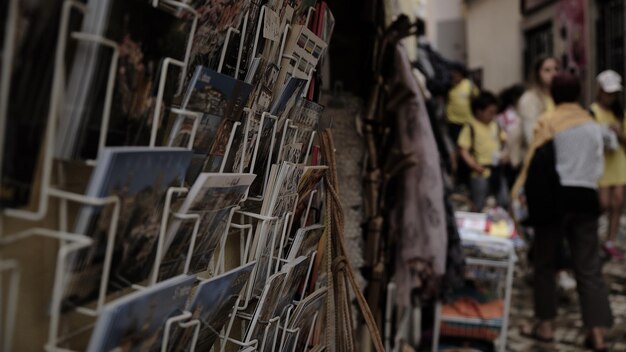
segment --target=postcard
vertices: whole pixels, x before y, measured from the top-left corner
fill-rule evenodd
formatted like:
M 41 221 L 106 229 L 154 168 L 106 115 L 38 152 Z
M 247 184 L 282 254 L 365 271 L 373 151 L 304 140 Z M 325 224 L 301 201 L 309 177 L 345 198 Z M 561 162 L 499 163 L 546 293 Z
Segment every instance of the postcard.
M 254 151 L 258 140 L 260 129 L 260 118 L 254 114 L 249 115 L 247 122 L 248 124 L 248 134 L 246 137 L 246 141 L 245 150 L 243 143 L 240 146 L 237 151 L 233 164 L 233 171 L 238 172 L 251 172 L 250 169 Z
M 54 57 L 57 45 L 60 15 L 64 1 L 60 0 L 17 1 L 17 23 L 21 24 L 14 43 L 13 67 L 10 72 L 2 73 L 9 75 L 10 87 L 9 91 L 5 130 L 10 132 L 2 136 L 3 153 L 0 157 L 2 164 L 2 171 L 0 187 L 0 208 L 8 207 L 17 208 L 28 204 L 32 193 L 45 134 L 51 99 L 54 67 Z M 0 6 L 6 8 L 10 1 L 2 0 Z M 0 21 L 0 27 L 5 27 L 7 23 L 3 17 Z M 69 25 L 69 31 L 79 30 L 75 26 Z
M 188 257 L 190 261 L 189 273 L 198 273 L 207 270 L 209 264 L 215 253 L 215 251 L 226 232 L 232 209 L 228 208 L 217 210 L 204 212 L 200 214 L 200 222 L 198 231 L 195 239 L 193 251 L 190 258 L 189 254 L 195 222 L 190 220 L 181 223 L 174 235 L 172 243 L 167 247 L 159 269 L 159 280 L 161 280 L 178 275 L 183 273 Z
M 305 26 L 301 25 L 295 25 L 287 43 L 285 47 L 285 51 L 286 55 L 290 55 L 297 54 L 304 61 L 308 64 L 312 65 L 312 67 L 316 67 L 323 53 L 327 47 L 327 43 Z
M 294 125 L 304 129 L 317 131 L 321 117 L 324 110 L 324 106 L 308 100 L 302 99 L 300 102 L 302 108 L 295 110 L 299 113 L 293 116 L 292 120 Z
M 288 211 L 292 209 L 291 204 L 292 196 L 297 196 L 297 188 L 304 171 L 304 167 L 301 165 L 285 162 L 283 162 L 280 168 L 275 181 L 271 183 L 271 192 L 268 193 L 268 198 L 264 202 L 265 206 L 262 211 L 265 215 L 277 216 L 282 217 Z
M 317 248 L 324 231 L 324 226 L 320 225 L 314 225 L 300 229 L 297 233 L 287 256 L 287 260 L 291 261 L 298 257 L 303 256 L 307 256 L 314 252 Z
M 308 80 L 312 74 L 312 70 L 317 66 L 327 47 L 327 44 L 304 25 L 294 25 L 290 33 L 284 49 L 283 64 L 281 70 L 279 81 L 285 84 L 287 80 L 294 77 Z M 294 58 L 289 60 L 286 58 Z
M 275 145 L 276 144 L 275 137 L 276 120 L 268 118 L 265 119 L 259 135 L 259 148 L 257 154 L 257 159 L 254 168 L 254 173 L 258 175 L 258 176 L 251 188 L 250 196 L 261 196 L 264 192 L 264 188 L 267 183 L 267 172 L 270 162 L 271 152 Z
M 106 146 L 148 145 L 152 130 L 158 90 L 165 57 L 184 60 L 192 22 L 178 18 L 170 11 L 153 7 L 148 2 L 135 0 L 109 0 L 101 1 L 91 0 L 87 2 L 90 9 L 86 14 L 81 32 L 105 37 L 118 43 L 119 55 L 109 122 L 106 132 Z M 61 108 L 55 154 L 59 159 L 96 159 L 98 150 L 102 123 L 111 56 L 109 47 L 82 41 L 77 47 L 73 64 L 69 71 L 68 86 L 64 102 Z M 162 107 L 169 107 L 179 88 L 181 69 L 170 65 L 167 73 Z M 163 127 L 168 125 L 164 113 L 160 111 L 158 139 L 162 139 Z
M 279 158 L 279 161 L 283 161 L 293 163 L 300 163 L 304 157 L 303 149 L 305 144 L 301 143 L 292 143 L 284 145 L 281 158 Z
M 202 154 L 223 155 L 226 144 L 230 135 L 227 121 L 240 121 L 243 109 L 247 105 L 252 89 L 252 85 L 201 66 L 197 66 L 182 104 L 183 109 L 203 113 L 202 117 L 194 139 L 193 150 L 195 154 Z M 182 147 L 187 147 L 194 120 L 183 116 L 178 116 L 170 133 L 168 145 Z
M 238 205 L 244 198 L 255 177 L 253 174 L 224 174 L 202 173 L 193 185 L 178 212 L 185 214 L 198 214 L 200 218 L 200 226 L 195 240 L 191 263 L 192 271 L 201 271 L 207 267 L 215 249 L 224 235 L 232 208 Z M 195 222 L 175 219 L 169 225 L 164 244 L 164 256 L 160 271 L 162 278 L 181 273 L 187 259 Z
M 269 326 L 269 321 L 277 316 L 276 309 L 279 299 L 279 294 L 282 292 L 286 276 L 286 272 L 280 272 L 273 275 L 268 279 L 249 327 L 246 335 L 245 342 L 249 342 L 255 339 L 259 341 L 259 346 L 262 346 L 265 339 L 265 331 Z
M 246 30 L 244 42 L 242 48 L 242 53 L 241 57 L 239 78 L 246 77 L 248 70 L 252 66 L 252 62 L 258 55 L 252 52 L 253 48 L 259 21 L 263 21 L 260 17 L 261 8 L 265 1 L 266 0 L 252 0 L 248 14 L 248 22 Z
M 116 196 L 120 199 L 120 207 L 109 288 L 115 290 L 138 283 L 147 278 L 155 258 L 155 247 L 158 239 L 166 192 L 169 187 L 181 185 L 191 158 L 191 152 L 180 148 L 110 147 L 104 149 L 90 180 L 86 194 L 88 197 L 101 198 Z M 94 242 L 92 246 L 78 252 L 69 258 L 64 304 L 70 307 L 83 304 L 96 297 L 99 289 L 102 267 L 104 262 L 113 207 L 84 206 L 80 211 L 73 232 L 89 236 Z
M 301 227 L 309 226 L 309 223 L 303 223 L 304 219 L 303 218 L 308 207 L 311 195 L 314 190 L 319 190 L 315 198 L 320 199 L 323 195 L 323 191 L 322 187 L 323 179 L 328 169 L 326 166 L 310 166 L 305 168 L 304 172 L 298 187 L 298 193 L 299 197 L 294 214 L 294 224 L 293 229 L 298 229 Z M 308 222 L 314 217 L 309 216 Z M 315 207 L 315 202 L 310 206 Z
M 298 25 L 307 25 L 306 21 L 308 13 L 310 8 L 315 7 L 317 0 L 293 0 L 294 13 L 293 24 Z
M 330 43 L 334 31 L 335 23 L 335 18 L 330 9 L 324 1 L 323 3 L 323 9 L 325 13 L 324 22 L 321 37 L 324 42 Z
M 307 340 L 317 314 L 321 312 L 326 302 L 327 292 L 328 288 L 321 288 L 312 293 L 297 305 L 296 309 L 293 314 L 291 321 L 287 324 L 291 330 L 300 329 L 300 338 L 298 338 L 296 343 L 296 336 L 293 334 L 287 334 L 283 350 L 290 351 L 295 347 L 295 350 L 304 350 L 308 342 Z
M 302 294 L 309 269 L 311 261 L 311 256 L 303 256 L 297 258 L 283 266 L 282 271 L 286 273 L 285 282 L 282 290 L 279 295 L 279 299 L 275 313 L 282 316 L 286 308 L 295 301 L 300 301 L 302 298 Z
M 257 82 L 260 81 L 260 77 L 262 73 L 262 60 L 264 60 L 260 57 L 255 57 L 251 62 L 250 66 L 245 77 L 244 82 L 248 83 L 253 85 L 253 90 L 257 88 L 256 87 L 257 85 L 253 82 Z
M 192 313 L 191 319 L 196 319 L 202 322 L 195 350 L 209 351 L 218 339 L 216 332 L 220 332 L 227 322 L 243 289 L 248 282 L 256 264 L 254 261 L 200 283 L 188 307 L 188 311 Z M 193 336 L 193 329 L 176 329 L 173 334 L 168 351 L 189 351 Z
M 190 67 L 195 67 L 199 65 L 214 69 L 217 69 L 229 26 L 238 30 L 248 10 L 251 10 L 251 0 L 193 0 L 189 3 L 200 15 L 191 52 Z
M 263 23 L 263 38 L 276 42 L 280 41 L 282 32 L 282 28 L 280 26 L 280 19 L 279 14 L 269 8 L 266 8 Z
M 307 151 L 314 131 L 317 131 L 322 112 L 324 107 L 318 104 L 309 101 L 301 97 L 289 117 L 290 121 L 290 125 L 284 124 L 282 134 L 284 144 L 280 150 L 278 156 L 278 161 L 286 161 L 296 163 L 304 163 Z
M 181 276 L 130 294 L 106 305 L 97 320 L 87 351 L 93 352 L 119 350 L 124 351 L 160 351 L 162 343 L 164 328 L 167 320 L 183 313 L 189 295 L 196 278 L 191 276 Z
M 278 96 L 279 97 L 272 107 L 271 114 L 277 116 L 279 121 L 279 130 L 282 130 L 282 125 L 295 107 L 298 100 L 301 96 L 306 85 L 306 80 L 298 78 L 291 77 Z
M 253 278 L 253 289 L 252 294 L 257 297 L 261 295 L 267 281 L 273 261 L 272 257 L 272 250 L 275 239 L 279 234 L 279 223 L 275 220 L 273 221 L 269 221 L 263 226 L 257 226 L 251 248 L 249 258 L 257 261 L 257 266 Z

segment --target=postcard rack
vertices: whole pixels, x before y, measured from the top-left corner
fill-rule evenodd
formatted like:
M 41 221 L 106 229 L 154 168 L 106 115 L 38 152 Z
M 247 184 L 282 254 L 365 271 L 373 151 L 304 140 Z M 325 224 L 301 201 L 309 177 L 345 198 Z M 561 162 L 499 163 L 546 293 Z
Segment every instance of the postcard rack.
M 20 275 L 20 269 L 17 261 L 11 260 L 0 260 L 0 318 L 4 316 L 4 320 L 0 320 L 0 336 L 2 343 L 0 346 L 4 352 L 11 350 L 14 325 L 17 311 Z M 2 295 L 3 288 L 8 283 L 7 296 L 6 300 Z M 8 276 L 7 283 L 5 284 L 5 276 Z M 2 306 L 6 301 L 6 307 Z
M 96 160 L 86 160 L 87 165 L 95 166 L 106 147 L 121 49 L 117 43 L 102 36 L 70 31 L 70 18 L 77 14 L 83 16 L 90 10 L 82 1 L 64 0 L 60 17 L 59 31 L 54 59 L 54 69 L 41 163 L 42 167 L 36 181 L 39 191 L 33 209 L 4 209 L 0 221 L 0 231 L 4 231 L 3 217 L 33 225 L 25 230 L 0 235 L 0 250 L 39 238 L 53 239 L 58 246 L 54 261 L 54 278 L 49 309 L 49 325 L 44 349 L 49 352 L 71 351 L 62 346 L 78 332 L 74 330 L 68 334 L 62 330 L 63 301 L 71 258 L 96 243 L 96 239 L 71 231 L 70 206 L 110 209 L 111 216 L 104 240 L 105 251 L 95 304 L 74 307 L 72 312 L 89 319 L 97 319 L 111 298 L 108 291 L 122 207 L 120 196 L 93 197 L 67 190 L 62 172 L 55 174 L 55 147 L 59 137 L 58 128 L 64 91 L 68 45 L 72 41 L 100 46 L 110 56 L 99 135 Z M 287 262 L 284 251 L 294 219 L 294 210 L 278 216 L 265 216 L 245 211 L 239 206 L 230 207 L 223 233 L 219 234 L 219 245 L 213 256 L 214 266 L 206 269 L 213 275 L 226 272 L 227 242 L 231 234 L 238 235 L 239 253 L 237 265 L 242 266 L 256 259 L 257 263 L 248 282 L 232 310 L 228 323 L 217 331 L 219 351 L 224 351 L 229 343 L 250 351 L 282 349 L 290 341 L 294 349 L 299 339 L 310 341 L 317 317 L 316 313 L 310 331 L 289 328 L 288 324 L 298 302 L 292 302 L 285 313 L 263 322 L 263 339 L 244 342 L 230 335 L 237 318 L 246 318 L 245 312 L 259 295 L 255 290 L 255 283 L 264 283 Z M 283 131 L 278 131 L 279 117 L 268 112 L 256 113 L 246 107 L 242 120 L 233 123 L 219 173 L 243 172 L 247 169 L 254 173 L 262 140 L 261 132 L 267 121 L 272 121 L 269 153 L 260 194 L 250 198 L 247 191 L 243 202 L 262 202 L 266 197 L 271 166 L 286 160 L 285 146 L 295 143 L 296 136 L 306 136 L 307 142 L 296 162 L 308 164 L 316 134 L 315 130 L 302 130 L 286 118 Z M 184 57 L 163 59 L 159 74 L 154 111 L 151 116 L 150 138 L 147 147 L 158 148 L 157 138 L 163 111 L 194 120 L 186 148 L 192 150 L 203 113 L 165 105 L 164 99 L 169 71 L 180 70 L 176 92 L 181 93 L 189 64 L 200 14 L 184 0 L 153 0 L 152 6 L 166 5 L 187 13 L 190 26 Z M 172 221 L 191 222 L 193 226 L 182 275 L 188 274 L 200 229 L 201 220 L 199 214 L 179 212 L 174 206 L 176 199 L 189 193 L 190 188 L 175 186 L 167 189 L 155 244 L 156 251 L 148 279 L 130 286 L 129 291 L 144 290 L 157 284 L 166 246 L 167 229 Z M 0 257 L 0 348 L 4 351 L 11 351 L 19 311 L 18 300 L 22 273 L 17 261 Z M 175 327 L 194 331 L 190 350 L 195 351 L 202 323 L 187 310 L 179 315 L 169 318 L 164 327 L 162 351 L 167 351 Z M 2 70 L 7 73 L 12 64 L 14 39 L 16 35 L 18 0 L 9 0 Z M 222 71 L 230 42 L 235 34 L 241 35 L 234 76 L 238 79 L 250 15 L 246 12 L 241 29 L 229 27 L 221 53 L 218 71 Z M 2 75 L 0 83 L 0 135 L 4 134 L 10 87 L 9 75 Z M 228 161 L 239 147 L 248 163 L 241 162 L 237 170 L 226 170 Z M 262 29 L 261 23 L 266 6 L 262 6 L 255 37 L 253 53 L 255 53 Z M 283 55 L 290 28 L 287 24 L 281 35 L 279 62 Z M 317 253 L 312 252 L 303 289 L 307 288 Z M 54 229 L 38 225 L 52 213 L 56 225 Z M 307 220 L 316 191 L 312 191 L 303 217 Z M 237 133 L 242 134 L 241 145 L 235 145 Z M 307 14 L 307 24 L 315 8 L 310 7 Z M 258 130 L 252 128 L 258 118 Z M 0 155 L 4 146 L 0 142 Z M 267 266 L 259 265 L 264 260 Z

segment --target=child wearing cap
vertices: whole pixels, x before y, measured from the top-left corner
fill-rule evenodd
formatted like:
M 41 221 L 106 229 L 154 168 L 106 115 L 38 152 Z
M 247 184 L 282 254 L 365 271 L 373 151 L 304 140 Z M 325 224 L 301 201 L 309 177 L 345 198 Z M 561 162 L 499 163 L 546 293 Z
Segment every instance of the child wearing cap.
M 626 152 L 624 148 L 626 141 L 626 127 L 624 123 L 624 111 L 619 97 L 622 90 L 622 77 L 614 71 L 608 70 L 598 74 L 597 81 L 599 88 L 596 101 L 591 105 L 590 109 L 597 122 L 612 134 L 610 139 L 619 143 L 605 143 L 604 164 L 604 173 L 599 182 L 599 193 L 601 206 L 607 214 L 609 221 L 607 240 L 604 245 L 605 251 L 615 259 L 623 259 L 624 255 L 615 245 L 620 223 L 626 182 Z

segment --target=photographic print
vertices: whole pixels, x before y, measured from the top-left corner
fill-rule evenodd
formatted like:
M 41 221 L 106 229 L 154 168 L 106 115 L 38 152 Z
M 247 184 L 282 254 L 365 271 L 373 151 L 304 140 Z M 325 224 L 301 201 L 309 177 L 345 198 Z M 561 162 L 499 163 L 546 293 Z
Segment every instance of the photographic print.
M 301 96 L 306 85 L 306 80 L 294 77 L 291 77 L 286 85 L 278 96 L 278 100 L 275 101 L 271 111 L 272 115 L 278 116 L 278 130 L 282 130 L 285 120 L 289 117 L 291 112 L 294 108 L 298 100 Z
M 257 261 L 257 266 L 253 278 L 253 289 L 252 294 L 257 297 L 261 295 L 269 276 L 268 275 L 272 261 L 271 257 L 272 249 L 272 242 L 275 238 L 280 230 L 279 224 L 275 219 L 274 221 L 270 221 L 264 226 L 257 226 L 252 246 L 253 250 L 250 251 L 249 258 Z
M 282 32 L 282 28 L 280 26 L 280 19 L 278 13 L 268 8 L 267 8 L 265 12 L 265 16 L 263 20 L 263 36 L 264 38 L 275 42 L 280 41 Z
M 257 153 L 257 159 L 254 168 L 254 173 L 258 175 L 251 187 L 250 196 L 261 196 L 264 191 L 264 187 L 267 181 L 267 176 L 266 171 L 270 162 L 271 152 L 276 142 L 272 140 L 276 126 L 276 120 L 267 118 L 265 119 L 258 138 L 260 138 L 259 143 L 259 149 Z
M 189 273 L 197 273 L 206 271 L 218 245 L 226 232 L 231 210 L 230 208 L 222 209 L 204 212 L 200 214 L 200 223 L 198 231 L 190 261 Z M 191 220 L 180 223 L 173 237 L 173 241 L 167 248 L 159 270 L 159 280 L 166 279 L 183 273 L 188 256 L 195 223 Z
M 282 161 L 294 163 L 300 163 L 303 157 L 303 149 L 304 147 L 303 143 L 289 143 L 291 144 L 286 144 L 283 148 L 282 156 L 283 154 Z
M 157 99 L 158 88 L 164 59 L 168 57 L 184 61 L 191 23 L 175 16 L 171 11 L 152 7 L 147 1 L 133 0 L 109 0 L 103 1 L 89 0 L 90 10 L 86 15 L 81 32 L 105 37 L 118 43 L 119 54 L 109 121 L 106 137 L 106 146 L 148 145 L 150 138 Z M 56 149 L 56 156 L 61 159 L 96 159 L 102 122 L 111 55 L 109 47 L 81 41 L 74 56 L 74 65 L 70 68 L 67 92 L 60 116 Z M 162 109 L 169 107 L 179 88 L 181 70 L 170 65 L 166 78 Z M 158 112 L 159 116 L 159 140 L 167 123 L 163 110 Z
M 282 271 L 286 273 L 284 285 L 282 290 L 279 295 L 279 299 L 275 313 L 282 316 L 285 312 L 286 308 L 295 301 L 299 301 L 302 299 L 301 294 L 302 293 L 309 269 L 311 258 L 310 256 L 303 256 L 297 258 L 283 266 Z
M 218 339 L 216 333 L 222 330 L 234 308 L 242 290 L 248 282 L 256 263 L 252 262 L 200 283 L 187 309 L 192 313 L 191 319 L 198 319 L 201 324 L 196 350 L 203 351 L 209 351 Z M 182 352 L 190 350 L 193 336 L 193 329 L 182 330 L 177 328 L 172 335 L 171 342 L 168 351 Z
M 301 229 L 297 231 L 295 238 L 287 256 L 287 260 L 291 261 L 298 257 L 303 256 L 308 256 L 316 250 L 318 246 L 320 240 L 324 231 L 324 226 L 320 225 L 313 225 Z
M 280 298 L 280 294 L 283 289 L 286 276 L 286 272 L 280 272 L 273 275 L 268 279 L 249 327 L 245 340 L 245 342 L 249 342 L 253 340 L 259 341 L 259 347 L 264 346 L 263 342 L 271 344 L 271 337 L 267 337 L 265 341 L 265 331 L 269 326 L 269 321 L 277 316 L 276 308 Z M 273 324 L 279 324 L 277 322 Z
M 155 258 L 155 246 L 158 239 L 166 191 L 169 187 L 181 185 L 191 158 L 191 151 L 176 148 L 113 147 L 105 148 L 90 180 L 86 195 L 90 197 L 102 198 L 116 195 L 120 201 L 120 209 L 109 284 L 109 290 L 117 290 L 145 280 L 149 274 Z M 113 207 L 82 206 L 74 228 L 75 233 L 83 234 L 93 239 L 93 245 L 70 256 L 67 267 L 64 300 L 66 308 L 77 306 L 96 298 L 99 288 L 108 240 L 108 235 Z
M 183 276 L 156 284 L 156 285 L 130 294 L 106 305 L 97 320 L 87 351 L 91 352 L 110 351 L 135 351 L 156 352 L 161 350 L 165 324 L 168 319 L 182 314 L 195 280 L 193 276 Z
M 238 205 L 243 199 L 255 177 L 251 174 L 217 174 L 203 173 L 198 177 L 178 211 L 180 213 L 194 213 L 200 215 L 200 224 L 192 256 L 192 270 L 201 270 L 207 267 L 213 253 L 225 231 L 229 215 L 233 207 Z M 181 273 L 187 258 L 195 223 L 194 221 L 183 221 L 175 218 L 170 224 L 166 236 L 164 250 L 165 254 L 160 269 L 160 278 L 165 278 Z
M 306 167 L 303 175 L 298 187 L 298 202 L 294 214 L 294 224 L 292 227 L 292 236 L 296 230 L 310 225 L 310 223 L 314 222 L 314 217 L 310 214 L 305 224 L 305 218 L 304 220 L 305 213 L 309 204 L 310 196 L 314 190 L 318 190 L 315 197 L 319 200 L 323 194 L 323 178 L 326 174 L 328 168 L 325 166 L 313 166 L 309 167 Z M 311 205 L 312 209 L 316 207 L 315 199 Z
M 314 40 L 310 39 L 309 39 L 306 44 L 304 48 L 306 51 L 308 53 L 312 55 L 313 51 L 315 47 L 315 43 Z
M 299 328 L 301 332 L 297 342 L 295 334 L 287 334 L 285 345 L 283 346 L 283 350 L 290 351 L 295 347 L 297 351 L 304 350 L 308 342 L 306 337 L 301 336 L 308 336 L 314 322 L 315 314 L 321 312 L 326 301 L 327 293 L 327 288 L 321 288 L 312 293 L 297 306 L 291 320 L 288 324 L 289 328 L 294 330 Z
M 292 77 L 307 78 L 308 74 L 313 68 L 317 67 L 319 61 L 322 56 L 324 51 L 327 47 L 326 43 L 305 26 L 301 25 L 294 25 L 285 45 L 284 54 L 288 57 L 299 57 L 298 61 L 291 64 L 294 66 L 284 68 L 290 65 L 284 65 L 281 77 L 287 78 Z M 319 55 L 315 55 L 315 50 L 319 51 Z
M 252 89 L 251 85 L 201 66 L 197 66 L 182 105 L 183 109 L 203 113 L 194 141 L 193 148 L 194 154 L 218 154 L 222 151 L 218 148 L 226 148 L 222 140 L 231 136 L 225 128 L 226 120 L 239 121 L 243 110 L 247 103 Z M 185 138 L 180 135 L 188 135 L 193 125 L 193 120 L 179 115 L 170 134 L 169 141 L 170 146 L 186 147 L 190 137 Z
M 294 14 L 293 23 L 299 25 L 306 25 L 306 21 L 309 9 L 310 8 L 315 6 L 317 0 L 292 0 L 291 5 L 294 9 Z
M 195 67 L 200 65 L 217 70 L 222 49 L 225 42 L 227 31 L 230 26 L 238 30 L 248 9 L 253 11 L 256 9 L 251 7 L 252 2 L 249 0 L 191 0 L 190 5 L 198 11 L 200 17 L 194 39 L 190 61 L 190 67 Z
M 297 188 L 304 171 L 304 166 L 291 163 L 283 162 L 277 174 L 276 180 L 273 184 L 267 199 L 264 202 L 263 214 L 280 217 L 284 215 L 284 212 L 292 209 L 285 205 L 291 203 L 284 201 L 294 195 L 297 197 Z
M 313 56 L 317 59 L 319 59 L 322 53 L 323 48 L 319 46 L 315 46 L 313 52 Z
M 321 116 L 324 110 L 324 106 L 311 101 L 305 99 L 301 99 L 300 104 L 302 105 L 300 109 L 297 109 L 298 114 L 293 117 L 293 123 L 303 129 L 313 130 L 317 130 Z
M 245 150 L 243 144 L 238 148 L 233 164 L 233 171 L 239 172 L 251 172 L 251 164 L 255 147 L 259 136 L 260 128 L 260 118 L 254 114 L 251 114 L 247 122 L 248 124 L 248 134 L 246 137 L 246 143 Z
M 285 143 L 279 155 L 282 157 L 278 161 L 286 161 L 294 163 L 304 163 L 307 151 L 310 141 L 313 132 L 317 130 L 321 113 L 325 107 L 302 98 L 300 98 L 290 117 L 291 119 L 290 125 L 297 127 L 295 128 L 285 126 Z

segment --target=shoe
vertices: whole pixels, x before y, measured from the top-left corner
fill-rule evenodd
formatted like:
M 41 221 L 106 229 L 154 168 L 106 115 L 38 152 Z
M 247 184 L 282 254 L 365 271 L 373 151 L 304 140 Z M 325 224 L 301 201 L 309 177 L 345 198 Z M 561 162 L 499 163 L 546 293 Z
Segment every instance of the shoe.
M 622 260 L 624 259 L 624 253 L 619 249 L 613 245 L 611 244 L 605 244 L 603 247 L 604 251 L 612 257 L 613 259 Z
M 609 351 L 608 347 L 601 348 L 597 348 L 590 337 L 588 336 L 585 338 L 584 345 L 585 348 L 595 352 L 607 352 Z
M 545 337 L 539 334 L 538 329 L 538 325 L 535 325 L 529 330 L 522 328 L 520 328 L 520 335 L 523 337 L 534 340 L 538 342 L 545 343 L 552 343 L 555 341 L 554 337 Z
M 576 287 L 576 281 L 570 276 L 568 272 L 564 271 L 560 271 L 558 275 L 558 285 L 565 291 L 570 291 L 575 289 Z

